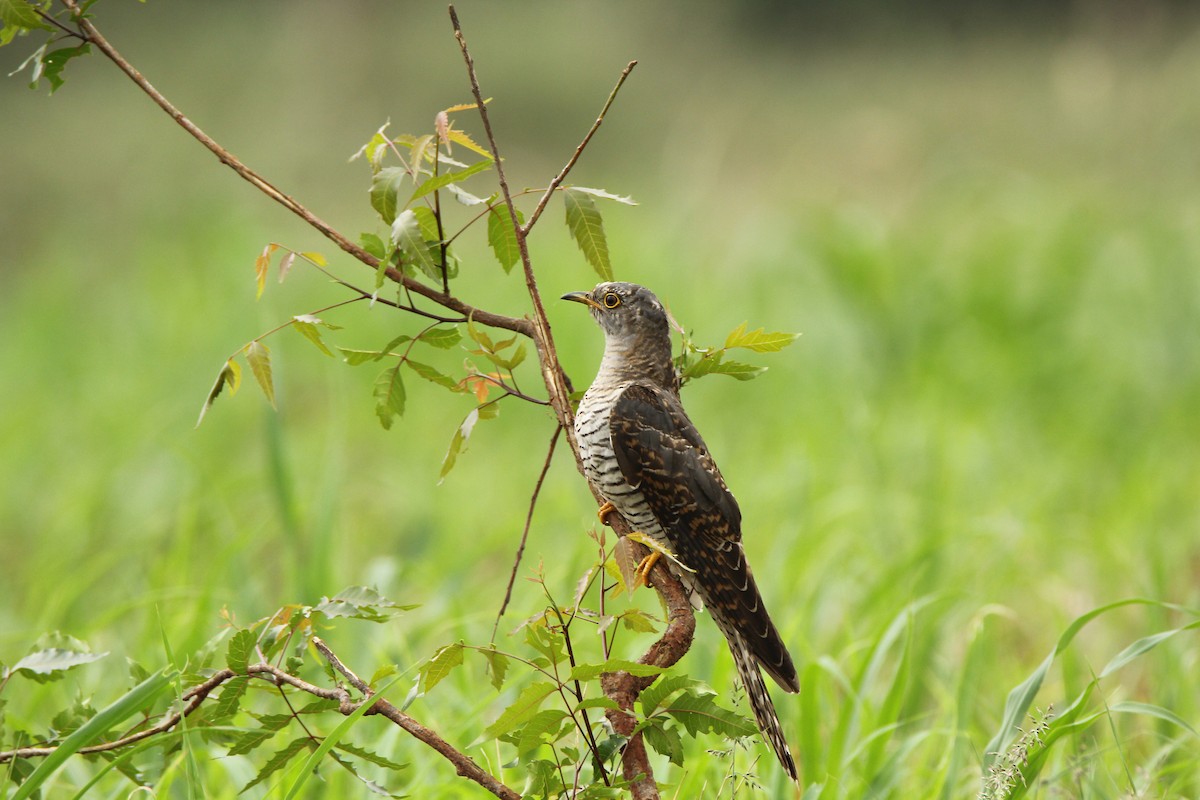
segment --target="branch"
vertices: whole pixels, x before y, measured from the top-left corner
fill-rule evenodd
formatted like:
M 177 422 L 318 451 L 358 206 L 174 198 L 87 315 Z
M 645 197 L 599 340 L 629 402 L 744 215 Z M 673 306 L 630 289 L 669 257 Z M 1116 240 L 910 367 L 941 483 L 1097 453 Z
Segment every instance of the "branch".
M 629 738 L 622 755 L 623 776 L 634 783 L 630 786 L 634 800 L 656 800 L 659 796 L 646 748 L 641 733 L 633 734 L 638 720 L 631 712 L 637 698 L 658 676 L 633 676 L 626 672 L 604 674 L 601 678 L 601 686 L 606 696 L 615 701 L 622 710 L 607 709 L 606 716 L 616 732 Z M 660 560 L 651 572 L 654 587 L 666 602 L 668 611 L 668 625 L 663 634 L 640 659 L 639 663 L 649 664 L 665 668 L 672 666 L 690 649 L 695 628 L 695 619 L 689 597 L 685 589 Z M 649 553 L 640 543 L 637 547 Z
M 383 716 L 436 751 L 454 765 L 458 774 L 475 782 L 502 800 L 520 800 L 520 794 L 509 788 L 479 766 L 468 756 L 453 747 L 432 730 L 424 726 L 383 698 L 374 698 L 370 686 L 349 670 L 321 639 L 314 637 L 311 641 L 333 668 L 346 677 L 352 686 L 365 696 L 357 702 L 346 689 L 340 687 L 332 689 L 316 686 L 268 663 L 250 664 L 244 674 L 269 681 L 277 686 L 286 684 L 298 690 L 317 697 L 338 702 L 338 712 L 349 717 L 364 703 L 374 703 L 367 715 Z M 170 713 L 155 725 L 119 739 L 81 748 L 76 752 L 86 754 L 116 750 L 168 731 L 199 708 L 215 689 L 241 674 L 226 668 L 216 672 L 203 682 L 187 690 L 181 697 L 186 703 L 182 710 Z M 20 758 L 46 757 L 56 751 L 57 747 L 26 747 L 8 751 L 0 751 L 0 764 Z
M 345 252 L 372 269 L 378 269 L 379 260 L 311 212 L 303 205 L 277 188 L 265 178 L 247 166 L 204 132 L 171 103 L 135 68 L 116 50 L 83 13 L 76 0 L 62 0 L 63 4 L 71 11 L 84 39 L 93 44 L 165 112 L 221 161 L 262 192 L 298 216 Z M 444 291 L 439 291 L 405 275 L 394 267 L 388 267 L 384 273 L 395 283 L 465 317 L 471 317 L 483 324 L 516 332 L 532 338 L 535 327 L 527 319 L 504 316 L 474 308 Z
M 534 211 L 522 229 L 523 234 L 527 236 L 546 206 L 553 194 L 562 183 L 579 158 L 585 148 L 602 123 L 617 94 L 631 72 L 638 62 L 634 60 L 628 63 L 621 74 L 597 118 L 567 163 L 560 172 L 551 182 L 539 201 Z

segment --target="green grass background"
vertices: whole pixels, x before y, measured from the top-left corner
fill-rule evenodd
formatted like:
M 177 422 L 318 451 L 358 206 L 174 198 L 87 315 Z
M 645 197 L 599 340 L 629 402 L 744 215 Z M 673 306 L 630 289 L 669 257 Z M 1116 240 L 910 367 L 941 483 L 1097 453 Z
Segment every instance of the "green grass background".
M 651 285 L 700 342 L 717 343 L 741 321 L 804 334 L 753 384 L 708 377 L 684 397 L 742 505 L 748 554 L 780 628 L 813 682 L 802 698 L 775 694 L 805 778 L 837 797 L 975 797 L 984 747 L 999 724 L 1006 693 L 1039 664 L 1074 617 L 1126 596 L 1200 607 L 1200 27 L 1161 8 L 1133 16 L 1080 7 L 1051 24 L 804 28 L 771 32 L 741 6 L 462 4 L 460 8 L 514 186 L 543 186 L 571 153 L 629 58 L 641 61 L 571 180 L 637 198 L 639 207 L 603 206 L 617 277 Z M 4 695 L 8 724 L 37 731 L 78 693 L 101 707 L 127 689 L 125 658 L 153 667 L 197 649 L 223 628 L 222 608 L 243 623 L 358 583 L 420 607 L 385 627 L 341 623 L 328 640 L 362 674 L 392 661 L 407 671 L 449 641 L 487 642 L 552 426 L 547 411 L 507 402 L 498 421 L 481 424 L 452 475 L 437 486 L 440 458 L 470 402 L 409 381 L 409 413 L 388 433 L 372 414 L 372 367 L 345 368 L 288 330 L 270 339 L 280 402 L 274 413 L 248 380 L 193 431 L 198 408 L 224 358 L 266 328 L 345 297 L 319 274 L 301 269 L 254 302 L 253 258 L 268 240 L 327 253 L 340 275 L 367 285 L 371 276 L 224 169 L 99 56 L 70 64 L 67 85 L 53 97 L 27 91 L 21 75 L 0 83 L 0 321 L 0 554 L 0 662 L 15 663 L 44 631 L 62 630 L 112 654 L 57 685 L 10 684 Z M 98 24 L 120 50 L 204 130 L 351 237 L 381 227 L 367 201 L 368 169 L 345 160 L 389 117 L 394 132 L 430 130 L 435 111 L 470 97 L 460 57 L 439 4 L 98 4 Z M 1183 728 L 1145 715 L 1113 715 L 1058 744 L 1036 797 L 1198 797 L 1200 742 Z M 592 499 L 562 451 L 538 503 L 522 574 L 542 562 L 549 585 L 565 600 L 594 556 Z M 1138 638 L 1191 621 L 1189 615 L 1140 605 L 1101 616 L 1074 643 L 1036 702 L 1064 706 L 1113 655 Z M 1150 702 L 1200 725 L 1193 632 L 1167 642 L 1101 684 L 1101 700 Z M 506 704 L 471 662 L 409 711 L 465 748 Z M 771 796 L 790 796 L 769 756 L 705 757 L 713 740 L 690 745 L 686 770 L 660 765 L 668 796 L 717 796 L 727 774 L 753 768 Z M 358 726 L 374 748 L 412 766 L 391 789 L 436 797 L 483 796 L 419 744 L 370 720 Z M 463 242 L 462 296 L 482 308 L 524 314 L 519 277 L 502 275 L 480 233 Z M 546 297 L 594 283 L 553 205 L 532 242 Z M 199 778 L 176 765 L 158 796 L 232 797 L 262 762 L 261 758 L 202 759 Z M 594 374 L 602 338 L 578 307 L 551 303 L 550 317 L 566 368 L 579 387 Z M 378 347 L 414 323 L 384 308 L 357 306 L 327 315 L 342 347 Z M 683 669 L 728 695 L 735 679 L 720 636 L 704 617 Z M 858 697 L 837 687 L 833 674 L 859 675 L 891 621 L 921 598 L 929 598 Z M 521 580 L 503 631 L 542 607 L 540 591 Z M 50 796 L 82 786 L 95 767 L 75 759 L 56 777 Z M 330 773 L 311 796 L 367 796 L 361 785 Z M 890 767 L 868 775 L 852 745 L 879 742 Z M 896 726 L 879 735 L 871 723 L 894 695 Z M 839 729 L 846 707 L 864 707 L 861 732 Z M 6 73 L 31 49 L 20 41 L 0 54 Z M 130 785 L 111 782 L 95 796 L 125 797 Z M 828 761 L 838 741 L 849 741 L 845 764 Z M 494 765 L 496 749 L 469 751 Z M 517 766 L 502 775 L 520 789 Z

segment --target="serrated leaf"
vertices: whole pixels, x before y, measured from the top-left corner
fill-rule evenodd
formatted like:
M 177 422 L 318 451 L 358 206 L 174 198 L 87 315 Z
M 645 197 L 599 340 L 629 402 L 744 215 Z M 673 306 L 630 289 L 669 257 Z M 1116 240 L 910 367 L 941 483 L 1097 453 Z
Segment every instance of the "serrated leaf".
M 85 43 L 77 46 L 56 49 L 45 54 L 41 60 L 42 64 L 42 74 L 51 84 L 50 92 L 51 94 L 63 85 L 64 81 L 61 75 L 67 63 L 73 58 L 84 55 L 90 52 L 90 45 Z
M 602 219 L 592 199 L 588 194 L 571 189 L 565 189 L 563 194 L 566 211 L 566 222 L 572 237 L 588 262 L 604 281 L 614 280 Z
M 622 659 L 611 659 L 602 663 L 596 664 L 578 664 L 570 670 L 569 680 L 587 681 L 598 678 L 605 673 L 626 672 L 635 676 L 647 676 L 661 674 L 665 669 L 661 667 Z
M 479 326 L 474 323 L 473 319 L 469 318 L 467 323 L 468 336 L 485 350 L 489 352 L 495 352 L 496 346 L 488 334 Z
M 638 203 L 628 196 L 622 196 L 613 194 L 602 189 L 576 186 L 570 186 L 571 191 L 579 192 L 633 206 Z
M 6 27 L 10 26 L 14 28 L 53 30 L 51 26 L 38 14 L 34 4 L 25 0 L 0 0 L 0 19 Z
M 458 202 L 463 205 L 469 207 L 479 205 L 487 202 L 485 199 L 472 194 L 464 190 L 456 184 L 451 183 L 446 187 Z
M 289 743 L 282 749 L 273 754 L 250 782 L 243 786 L 239 793 L 244 793 L 252 787 L 265 780 L 273 774 L 283 768 L 290 761 L 305 750 L 311 750 L 317 747 L 316 741 L 307 736 L 300 736 Z
M 620 710 L 620 706 L 614 701 L 607 697 L 594 697 L 583 700 L 574 707 L 578 710 L 588 710 L 593 708 L 607 710 Z
M 360 244 L 362 248 L 377 259 L 384 260 L 387 252 L 387 247 L 379 236 L 373 233 L 365 232 L 360 235 Z
M 798 339 L 800 334 L 779 332 L 765 332 L 761 327 L 753 331 L 746 332 L 747 323 L 743 322 L 740 326 L 729 334 L 724 345 L 726 349 L 737 348 L 743 348 L 758 352 L 778 352 Z
M 523 757 L 545 743 L 555 741 L 562 726 L 563 719 L 567 716 L 567 711 L 560 709 L 547 709 L 538 712 L 525 724 L 520 727 L 517 744 L 518 757 Z
M 448 349 L 458 344 L 462 338 L 460 331 L 455 327 L 439 327 L 429 329 L 419 336 L 419 340 L 423 343 L 441 349 Z
M 508 667 L 508 657 L 496 650 L 492 647 L 481 651 L 488 663 L 488 673 L 493 687 L 498 691 L 502 688 L 506 675 Z
M 236 632 L 231 639 L 226 651 L 226 664 L 234 672 L 240 674 L 246 673 L 251 658 L 255 652 L 257 644 L 257 634 L 249 629 L 241 629 Z
M 228 681 L 223 685 L 214 710 L 214 721 L 227 719 L 237 712 L 240 702 L 246 691 L 249 681 L 248 676 L 239 676 Z
M 498 261 L 507 274 L 512 268 L 520 259 L 520 251 L 517 236 L 512 223 L 512 219 L 506 207 L 494 207 L 489 210 L 487 223 L 488 243 Z M 517 214 L 518 224 L 524 225 L 523 216 L 518 209 Z
M 441 647 L 419 671 L 421 691 L 427 693 L 431 690 L 455 669 L 463 663 L 463 654 L 464 644 L 461 642 Z
M 695 365 L 684 372 L 683 377 L 688 378 L 701 377 L 708 374 L 714 374 L 725 375 L 743 381 L 754 379 L 765 372 L 768 368 L 735 361 L 726 361 L 713 357 L 703 359 Z
M 480 161 L 464 169 L 441 174 L 428 179 L 415 189 L 409 200 L 410 204 L 434 191 L 451 184 L 455 184 L 491 167 L 493 163 L 489 160 Z
M 404 363 L 421 377 L 431 382 L 449 389 L 455 392 L 462 392 L 464 389 L 459 382 L 442 373 L 434 367 L 418 362 L 416 362 L 411 359 L 406 359 Z
M 244 350 L 246 359 L 261 389 L 271 405 L 275 407 L 275 397 L 270 359 L 269 350 L 261 341 L 254 340 Z
M 447 137 L 449 141 L 466 147 L 476 153 L 486 158 L 491 159 L 492 155 L 488 150 L 475 142 L 469 135 L 462 131 L 451 128 L 447 133 Z
M 542 702 L 556 689 L 555 684 L 550 682 L 537 682 L 525 688 L 511 705 L 506 708 L 499 718 L 485 729 L 484 735 L 489 738 L 496 738 L 512 731 L 525 722 L 532 718 L 538 711 Z
M 312 609 L 330 619 L 339 618 L 351 618 L 380 623 L 388 621 L 395 616 L 396 612 L 408 610 L 417 607 L 413 605 L 401 605 L 394 602 L 368 587 L 360 586 L 352 586 L 343 590 L 331 598 L 326 597 Z
M 376 413 L 384 430 L 390 429 L 393 422 L 394 417 L 404 415 L 406 395 L 400 371 L 401 362 L 381 373 L 375 382 L 374 395 L 376 399 Z
M 656 622 L 650 615 L 638 608 L 628 608 L 618 615 L 623 627 L 631 631 L 642 633 L 653 633 L 657 631 L 658 627 Z
M 395 221 L 398 211 L 397 200 L 398 190 L 407 176 L 407 171 L 399 167 L 387 167 L 379 170 L 373 177 L 370 192 L 370 201 L 372 206 L 380 215 L 384 222 L 390 225 Z
M 349 753 L 363 760 L 392 771 L 400 771 L 407 768 L 407 764 L 394 761 L 367 749 L 348 742 L 340 742 L 334 746 L 339 750 Z
M 406 209 L 397 216 L 392 226 L 391 233 L 392 241 L 401 251 L 404 256 L 428 275 L 435 278 L 439 273 L 438 268 L 422 233 L 420 222 L 416 213 L 411 209 Z
M 455 432 L 443 460 L 439 474 L 439 483 L 443 480 L 453 468 L 460 453 L 465 439 L 460 426 Z
M 258 256 L 255 261 L 256 287 L 256 299 L 260 298 L 264 290 L 266 279 L 269 269 L 271 256 L 278 246 L 273 243 L 269 243 Z
M 674 699 L 665 710 L 667 714 L 681 723 L 691 736 L 695 737 L 701 733 L 714 733 L 731 738 L 741 738 L 755 735 L 757 731 L 755 724 L 747 718 L 730 710 L 718 706 L 713 695 L 690 692 L 685 692 Z
M 309 315 L 293 316 L 292 326 L 307 339 L 311 342 L 322 352 L 330 357 L 334 356 L 333 352 L 326 346 L 321 337 L 318 327 L 312 320 L 316 320 L 316 324 L 321 321 L 313 317 L 307 317 Z
M 638 698 L 641 705 L 644 717 L 649 717 L 673 694 L 682 690 L 693 690 L 700 686 L 699 682 L 685 675 L 666 675 L 645 689 Z
M 667 757 L 673 763 L 679 766 L 683 766 L 683 743 L 678 731 L 673 728 L 666 727 L 655 720 L 640 729 L 644 740 L 648 746 L 656 752 Z
M 207 396 L 196 423 L 197 428 L 200 425 L 215 400 L 227 384 L 230 388 L 230 394 L 235 395 L 241 381 L 241 367 L 230 358 L 223 366 Z
M 106 656 L 108 652 L 100 653 L 83 652 L 59 648 L 48 648 L 31 653 L 18 661 L 3 673 L 5 678 L 16 673 L 41 683 L 59 680 L 66 671 L 82 665 L 94 662 Z

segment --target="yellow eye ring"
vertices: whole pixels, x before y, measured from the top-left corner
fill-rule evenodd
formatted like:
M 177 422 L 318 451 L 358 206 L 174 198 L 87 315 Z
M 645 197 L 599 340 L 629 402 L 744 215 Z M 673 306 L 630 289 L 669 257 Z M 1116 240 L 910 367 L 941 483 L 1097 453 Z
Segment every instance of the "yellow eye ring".
M 610 292 L 604 295 L 603 302 L 604 306 L 609 309 L 613 309 L 617 307 L 621 304 L 621 300 L 620 296 L 613 292 Z

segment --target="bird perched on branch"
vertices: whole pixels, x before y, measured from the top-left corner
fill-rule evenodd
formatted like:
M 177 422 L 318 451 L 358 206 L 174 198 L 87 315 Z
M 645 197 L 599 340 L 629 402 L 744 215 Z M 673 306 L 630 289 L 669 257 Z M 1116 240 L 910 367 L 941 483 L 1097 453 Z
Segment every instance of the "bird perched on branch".
M 606 344 L 599 372 L 578 407 L 575 429 L 585 472 L 607 501 L 600 510 L 601 521 L 614 511 L 672 555 L 683 569 L 672 569 L 688 589 L 698 596 L 727 640 L 758 725 L 793 780 L 797 778 L 796 767 L 759 667 L 788 692 L 800 691 L 794 663 L 764 605 L 741 545 L 741 513 L 704 441 L 682 407 L 672 357 L 668 314 L 654 294 L 640 285 L 606 281 L 589 292 L 572 292 L 561 298 L 587 305 L 605 334 Z M 659 553 L 653 553 L 638 569 L 644 577 Z

